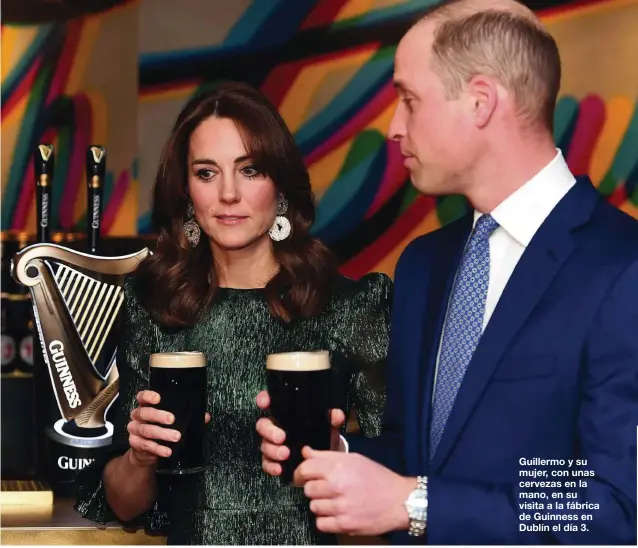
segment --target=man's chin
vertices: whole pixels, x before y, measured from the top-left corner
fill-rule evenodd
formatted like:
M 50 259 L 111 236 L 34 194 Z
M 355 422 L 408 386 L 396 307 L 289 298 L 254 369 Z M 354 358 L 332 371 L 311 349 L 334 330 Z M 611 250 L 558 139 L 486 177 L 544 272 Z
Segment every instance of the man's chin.
M 413 187 L 421 194 L 432 196 L 437 196 L 443 194 L 439 191 L 437 191 L 438 185 L 432 181 L 432 179 L 427 177 L 422 174 L 410 173 L 410 181 Z

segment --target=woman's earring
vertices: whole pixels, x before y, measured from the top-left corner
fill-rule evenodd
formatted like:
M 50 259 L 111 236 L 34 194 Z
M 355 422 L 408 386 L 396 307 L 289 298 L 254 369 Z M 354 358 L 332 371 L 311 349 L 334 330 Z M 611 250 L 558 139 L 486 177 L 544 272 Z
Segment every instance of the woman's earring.
M 287 238 L 291 232 L 291 225 L 289 220 L 284 216 L 288 209 L 288 203 L 285 197 L 280 194 L 277 203 L 277 215 L 269 231 L 270 238 L 275 241 L 281 241 Z
M 187 221 L 184 223 L 183 228 L 185 234 L 192 247 L 196 247 L 199 242 L 201 234 L 201 230 L 194 218 L 194 209 L 192 203 L 189 203 L 187 210 Z

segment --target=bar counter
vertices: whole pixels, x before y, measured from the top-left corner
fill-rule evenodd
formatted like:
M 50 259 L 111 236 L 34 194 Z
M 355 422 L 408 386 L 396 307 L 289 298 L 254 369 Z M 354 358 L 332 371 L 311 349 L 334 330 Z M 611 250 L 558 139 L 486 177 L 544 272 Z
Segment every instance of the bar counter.
M 101 525 L 81 517 L 73 508 L 73 499 L 56 498 L 53 507 L 3 506 L 1 510 L 0 545 L 166 545 L 165 537 L 146 534 L 143 530 L 126 530 L 116 523 Z M 339 535 L 339 545 L 380 545 L 388 543 L 377 537 L 351 537 Z
M 73 499 L 56 498 L 52 507 L 42 506 L 3 506 L 1 510 L 0 545 L 166 545 L 166 537 L 148 535 L 142 530 L 126 530 L 116 523 L 101 525 L 81 517 L 73 508 Z

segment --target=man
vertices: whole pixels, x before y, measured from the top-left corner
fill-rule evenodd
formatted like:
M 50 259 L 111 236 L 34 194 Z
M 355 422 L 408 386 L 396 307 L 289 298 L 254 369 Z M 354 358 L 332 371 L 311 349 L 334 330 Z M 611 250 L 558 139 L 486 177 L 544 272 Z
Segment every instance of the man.
M 375 439 L 349 438 L 349 452 L 303 450 L 306 459 L 295 472 L 295 481 L 304 487 L 320 530 L 373 535 L 394 531 L 391 541 L 404 544 L 413 540 L 435 544 L 632 544 L 636 542 L 636 430 L 638 423 L 638 222 L 606 203 L 587 178 L 575 180 L 552 139 L 553 111 L 560 83 L 560 61 L 555 42 L 529 10 L 512 0 L 458 0 L 434 9 L 404 36 L 396 51 L 394 81 L 400 98 L 388 135 L 399 143 L 414 186 L 426 195 L 462 194 L 473 204 L 473 213 L 408 245 L 397 265 L 388 370 L 388 393 L 383 435 Z M 276 476 L 287 453 L 283 432 L 263 418 L 256 427 L 262 436 L 263 470 Z M 333 413 L 333 425 L 343 422 L 343 412 Z M 267 408 L 268 395 L 261 393 L 257 404 Z

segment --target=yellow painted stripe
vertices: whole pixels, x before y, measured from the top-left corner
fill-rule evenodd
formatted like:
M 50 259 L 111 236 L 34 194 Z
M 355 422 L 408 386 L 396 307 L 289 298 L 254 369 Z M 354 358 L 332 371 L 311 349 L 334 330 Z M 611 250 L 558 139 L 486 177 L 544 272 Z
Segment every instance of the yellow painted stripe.
M 397 105 L 398 99 L 390 104 L 383 112 L 368 125 L 368 128 L 375 129 L 382 133 L 386 137 L 390 124 L 390 123 Z
M 16 30 L 13 28 L 5 26 L 2 30 L 1 38 L 0 42 L 1 46 L 0 57 L 1 64 L 0 71 L 2 82 L 6 78 L 12 68 L 12 60 L 15 58 L 14 53 L 17 36 Z
M 340 21 L 360 16 L 370 11 L 374 6 L 374 0 L 351 0 L 343 6 L 334 19 L 336 21 Z
M 281 115 L 292 132 L 296 132 L 305 121 L 307 111 L 313 102 L 316 91 L 324 80 L 330 77 L 331 72 L 351 67 L 360 67 L 370 60 L 376 51 L 377 47 L 371 47 L 363 51 L 359 50 L 352 54 L 338 59 L 329 59 L 304 68 L 299 74 L 287 92 L 279 108 Z
M 137 234 L 137 219 L 140 213 L 138 200 L 139 192 L 139 181 L 136 179 L 130 179 L 127 191 L 115 218 L 115 220 L 109 232 L 109 236 L 130 236 Z
M 624 202 L 620 208 L 623 211 L 636 219 L 638 219 L 638 207 L 628 200 Z
M 169 89 L 140 93 L 139 101 L 143 103 L 172 100 L 177 99 L 185 99 L 191 96 L 200 85 L 187 84 L 182 86 Z
M 544 24 L 549 24 L 567 20 L 571 20 L 578 17 L 610 11 L 630 6 L 635 6 L 638 0 L 607 0 L 595 3 L 572 8 L 567 8 L 562 12 L 554 14 L 549 14 L 540 18 Z
M 108 105 L 105 98 L 101 93 L 93 92 L 85 92 L 90 105 L 91 111 L 91 132 L 89 138 L 93 143 L 106 143 L 108 134 Z M 80 178 L 79 190 L 75 197 L 73 217 L 76 224 L 86 213 L 86 202 L 87 198 L 86 189 L 86 184 L 83 173 Z
M 71 68 L 66 88 L 66 94 L 72 95 L 77 93 L 85 88 L 84 79 L 88 66 L 93 54 L 93 47 L 98 36 L 101 24 L 99 17 L 86 17 L 83 22 L 81 31 Z
M 352 139 L 350 139 L 310 166 L 309 171 L 313 191 L 318 199 L 328 189 L 337 177 L 345 161 L 350 148 L 352 144 Z
M 611 167 L 616 154 L 626 132 L 632 118 L 635 106 L 633 101 L 626 97 L 616 97 L 607 102 L 605 112 L 605 122 L 602 130 L 593 152 L 589 168 L 589 172 L 591 179 L 595 186 L 597 187 Z
M 100 93 L 89 92 L 91 93 L 86 93 L 91 107 L 91 136 L 92 142 L 103 143 L 107 142 L 108 132 L 108 105 L 104 96 Z
M 2 32 L 1 41 L 1 73 L 2 81 L 14 69 L 16 64 L 21 60 L 24 54 L 34 41 L 40 29 L 36 26 L 28 27 L 18 27 L 4 26 Z

